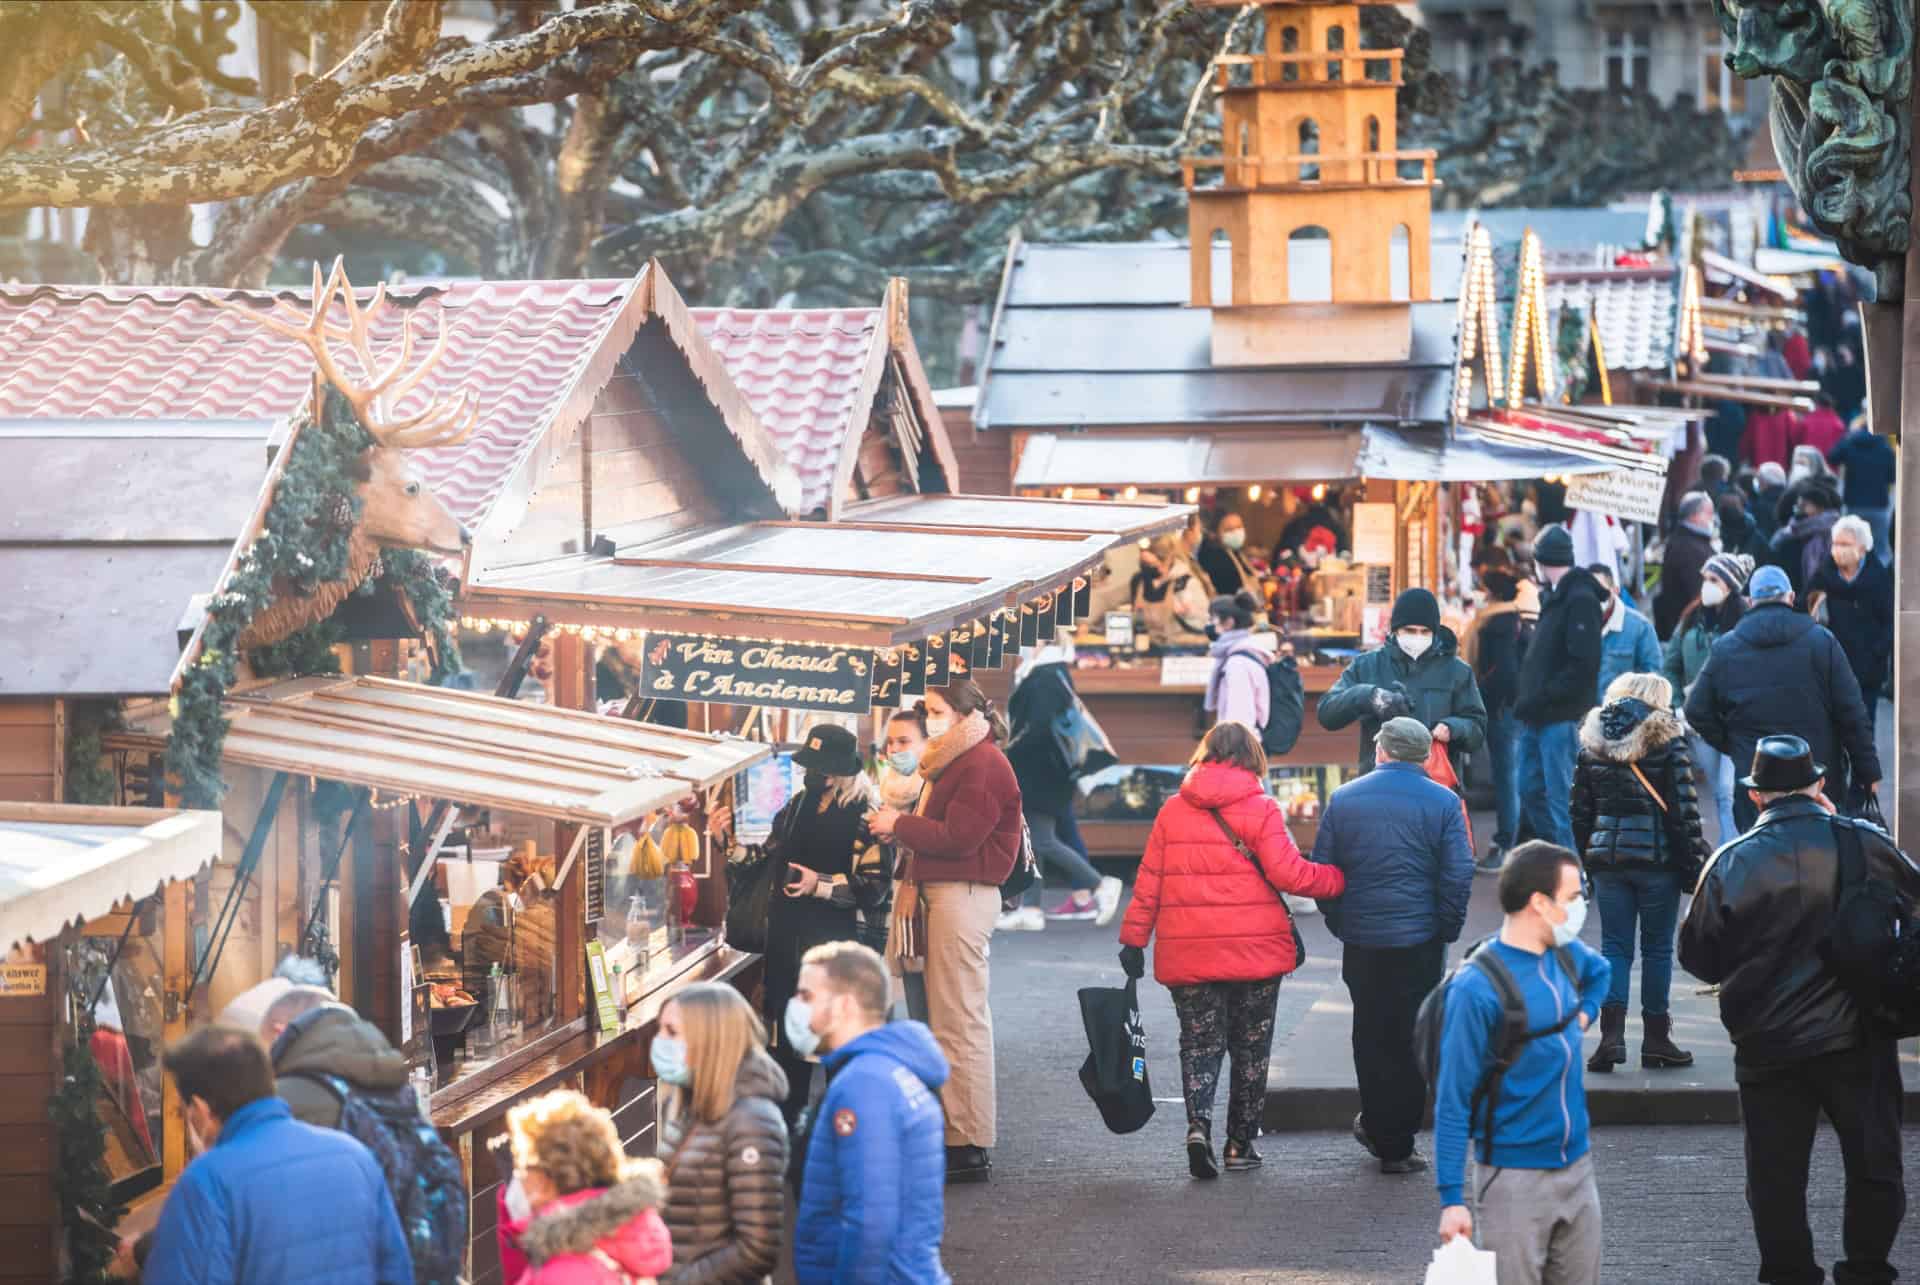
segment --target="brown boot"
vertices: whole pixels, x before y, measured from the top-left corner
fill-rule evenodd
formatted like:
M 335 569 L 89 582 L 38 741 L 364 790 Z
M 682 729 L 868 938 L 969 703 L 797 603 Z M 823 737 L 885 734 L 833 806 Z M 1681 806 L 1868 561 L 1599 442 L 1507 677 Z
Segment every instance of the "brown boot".
M 1592 1072 L 1610 1073 L 1614 1067 L 1626 1063 L 1625 1025 L 1627 1012 L 1625 1005 L 1604 1005 L 1601 1012 L 1601 1040 L 1596 1050 L 1587 1063 L 1587 1069 Z
M 1681 1068 L 1693 1065 L 1694 1057 L 1689 1051 L 1678 1048 L 1671 1040 L 1672 1021 L 1670 1015 L 1643 1015 L 1642 1067 L 1650 1069 Z

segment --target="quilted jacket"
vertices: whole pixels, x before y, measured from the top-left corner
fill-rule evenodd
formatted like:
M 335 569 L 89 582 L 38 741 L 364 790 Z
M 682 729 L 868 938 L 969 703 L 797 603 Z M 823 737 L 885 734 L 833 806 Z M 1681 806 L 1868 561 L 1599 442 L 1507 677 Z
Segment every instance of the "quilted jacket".
M 1666 869 L 1677 873 L 1691 888 L 1707 856 L 1685 726 L 1675 714 L 1628 697 L 1591 711 L 1582 723 L 1570 811 L 1576 846 L 1591 872 L 1637 869 Z M 1635 765 L 1661 797 L 1659 803 L 1632 770 Z
M 1225 763 L 1204 763 L 1190 771 L 1177 795 L 1162 807 L 1150 835 L 1121 932 L 1122 944 L 1144 948 L 1155 937 L 1154 975 L 1163 985 L 1262 980 L 1283 975 L 1297 967 L 1290 914 L 1250 862 L 1233 846 L 1210 814 L 1215 809 L 1258 858 L 1268 879 L 1285 892 L 1317 898 L 1338 896 L 1346 882 L 1338 869 L 1305 861 L 1289 836 L 1280 809 L 1253 773 Z
M 780 1109 L 789 1089 L 785 1074 L 766 1054 L 754 1049 L 743 1061 L 735 1080 L 735 1102 L 725 1116 L 710 1125 L 675 1116 L 662 1120 L 663 1154 L 671 1166 L 671 1185 L 663 1212 L 673 1243 L 674 1267 L 662 1277 L 662 1285 L 750 1285 L 773 1273 L 786 1235 L 783 1180 L 787 1165 L 788 1133 Z

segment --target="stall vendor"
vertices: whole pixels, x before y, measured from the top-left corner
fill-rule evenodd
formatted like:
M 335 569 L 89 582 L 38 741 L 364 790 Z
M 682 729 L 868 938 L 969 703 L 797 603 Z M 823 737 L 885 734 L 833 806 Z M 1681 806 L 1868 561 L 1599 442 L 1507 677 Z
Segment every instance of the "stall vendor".
M 1472 670 L 1459 656 L 1455 635 L 1441 624 L 1438 601 L 1428 589 L 1414 588 L 1404 591 L 1393 603 L 1387 642 L 1356 657 L 1317 706 L 1320 725 L 1331 732 L 1359 721 L 1358 771 L 1364 775 L 1375 762 L 1374 738 L 1382 724 L 1392 718 L 1410 714 L 1432 730 L 1435 742 L 1447 745 L 1450 759 L 1476 750 L 1485 738 L 1487 714 Z
M 1325 500 L 1313 498 L 1311 487 L 1299 487 L 1294 492 L 1305 504 L 1286 524 L 1274 548 L 1272 562 L 1279 565 L 1285 555 L 1291 554 L 1308 568 L 1317 567 L 1321 559 L 1351 547 L 1346 527 Z
M 1133 610 L 1144 618 L 1148 634 L 1156 644 L 1202 641 L 1207 624 L 1209 596 L 1207 579 L 1190 561 L 1180 536 L 1162 535 L 1140 553 L 1140 571 L 1133 577 L 1131 601 Z
M 1238 513 L 1229 511 L 1220 516 L 1214 536 L 1203 538 L 1198 555 L 1199 564 L 1212 584 L 1214 595 L 1230 597 L 1244 590 L 1259 598 L 1262 594 L 1260 574 L 1244 551 L 1247 538 L 1245 523 Z

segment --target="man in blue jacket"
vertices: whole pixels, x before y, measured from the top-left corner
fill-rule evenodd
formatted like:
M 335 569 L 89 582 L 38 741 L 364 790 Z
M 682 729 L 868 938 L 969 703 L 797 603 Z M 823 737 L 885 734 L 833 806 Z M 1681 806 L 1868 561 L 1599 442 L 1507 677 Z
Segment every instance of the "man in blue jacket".
M 946 1173 L 943 1114 L 937 1093 L 948 1077 L 948 1066 L 926 1025 L 911 1021 L 886 1024 L 892 989 L 884 962 L 874 950 L 852 941 L 835 941 L 808 951 L 782 1026 L 797 1052 L 823 1052 L 829 1085 L 815 1117 L 796 1222 L 794 1268 L 799 1285 L 951 1285 L 940 1259 Z
M 277 1096 L 268 1055 L 252 1032 L 216 1026 L 193 1033 L 166 1051 L 162 1062 L 175 1081 L 192 1143 L 203 1152 L 186 1167 L 165 1202 L 140 1279 L 151 1285 L 413 1285 L 411 1261 L 387 1183 L 373 1155 L 352 1136 L 294 1121 L 288 1104 Z
M 1478 1100 L 1504 1024 L 1504 1006 L 1494 983 L 1479 966 L 1458 968 L 1446 992 L 1435 1100 L 1436 1174 L 1442 1208 L 1438 1234 L 1443 1242 L 1465 1234 L 1496 1254 L 1500 1280 L 1538 1281 L 1543 1285 L 1598 1285 L 1601 1254 L 1601 1214 L 1589 1143 L 1580 1038 L 1603 1004 L 1611 972 L 1606 959 L 1577 940 L 1586 912 L 1580 865 L 1572 851 L 1533 840 L 1511 851 L 1500 875 L 1498 891 L 1505 918 L 1497 938 L 1480 947 L 1509 975 L 1525 1004 L 1528 1033 L 1488 1102 Z M 1472 1143 L 1478 1156 L 1472 1210 L 1466 1196 L 1466 1157 Z
M 1475 868 L 1460 798 L 1428 777 L 1424 768 L 1433 737 L 1421 719 L 1402 716 L 1383 723 L 1374 739 L 1376 770 L 1332 794 L 1316 838 L 1313 860 L 1341 868 L 1347 881 L 1343 897 L 1323 904 L 1329 928 L 1343 943 L 1342 973 L 1353 1005 L 1352 1047 L 1363 1112 L 1354 1121 L 1355 1137 L 1388 1174 L 1425 1170 L 1428 1162 L 1414 1150 L 1424 1110 L 1427 1090 L 1414 1056 L 1413 1029 L 1420 1002 L 1442 977 L 1446 944 L 1458 938 L 1465 922 Z

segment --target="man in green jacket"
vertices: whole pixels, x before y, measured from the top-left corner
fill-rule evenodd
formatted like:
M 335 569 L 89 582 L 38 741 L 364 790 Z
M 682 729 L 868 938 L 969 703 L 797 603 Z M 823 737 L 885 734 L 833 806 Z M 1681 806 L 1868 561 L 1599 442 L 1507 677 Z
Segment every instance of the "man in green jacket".
M 1383 722 L 1404 715 L 1416 718 L 1431 730 L 1436 741 L 1447 744 L 1450 758 L 1477 750 L 1485 739 L 1487 714 L 1471 667 L 1459 655 L 1454 633 L 1441 626 L 1438 600 L 1425 588 L 1406 589 L 1393 604 L 1387 642 L 1356 657 L 1318 704 L 1318 720 L 1326 730 L 1337 730 L 1359 721 L 1358 772 L 1369 772 L 1376 761 L 1374 739 Z

